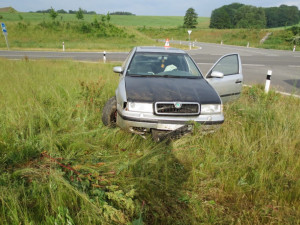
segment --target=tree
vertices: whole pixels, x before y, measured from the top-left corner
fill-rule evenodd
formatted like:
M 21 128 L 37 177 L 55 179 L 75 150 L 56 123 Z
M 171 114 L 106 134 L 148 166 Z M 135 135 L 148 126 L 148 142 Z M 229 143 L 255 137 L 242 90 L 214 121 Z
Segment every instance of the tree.
M 248 5 L 244 5 L 237 10 L 235 16 L 234 15 L 235 27 L 238 28 L 265 28 L 266 26 L 266 19 L 265 12 L 262 8 L 258 8 L 253 6 Z
M 64 14 L 68 13 L 63 9 L 61 9 L 56 11 L 59 13 Z
M 184 27 L 191 28 L 195 28 L 198 23 L 197 20 L 198 16 L 194 9 L 193 8 L 189 8 L 186 12 L 185 16 L 184 17 Z
M 103 15 L 102 14 L 101 19 L 102 23 L 105 23 L 106 19 L 107 18 Z
M 230 17 L 225 9 L 226 8 L 220 7 L 222 8 L 216 9 L 212 12 L 210 24 L 209 28 L 214 28 L 221 29 L 232 28 L 231 18 Z
M 236 13 L 240 8 L 244 6 L 244 4 L 237 3 L 233 3 L 229 5 L 225 5 L 213 11 L 211 17 L 210 28 L 225 29 L 235 28 L 236 24 L 234 17 Z
M 109 11 L 106 16 L 106 19 L 109 24 L 111 17 Z
M 83 11 L 80 7 L 79 9 L 76 13 L 76 18 L 79 20 L 83 20 L 84 18 Z
M 51 6 L 51 8 L 49 12 L 50 16 L 54 21 L 58 15 L 58 14 Z

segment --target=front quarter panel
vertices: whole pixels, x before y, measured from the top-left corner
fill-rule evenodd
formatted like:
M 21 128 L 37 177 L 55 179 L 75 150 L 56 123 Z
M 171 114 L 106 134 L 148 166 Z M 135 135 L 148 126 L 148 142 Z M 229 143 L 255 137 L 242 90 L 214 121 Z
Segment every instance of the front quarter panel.
M 117 89 L 116 90 L 117 107 L 118 109 L 122 109 L 124 105 L 124 102 L 128 101 L 127 100 L 125 85 L 125 78 L 126 77 L 122 76 L 120 77 L 120 81 Z

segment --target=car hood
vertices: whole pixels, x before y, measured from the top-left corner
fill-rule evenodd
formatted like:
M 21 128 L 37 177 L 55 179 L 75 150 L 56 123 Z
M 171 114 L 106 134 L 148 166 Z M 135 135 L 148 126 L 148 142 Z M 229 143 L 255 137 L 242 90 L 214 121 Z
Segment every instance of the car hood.
M 197 102 L 201 104 L 220 104 L 221 102 L 219 96 L 216 92 L 205 79 L 192 78 L 164 77 L 137 77 L 125 76 L 125 83 L 127 100 L 131 102 L 172 102 L 176 101 L 185 102 Z

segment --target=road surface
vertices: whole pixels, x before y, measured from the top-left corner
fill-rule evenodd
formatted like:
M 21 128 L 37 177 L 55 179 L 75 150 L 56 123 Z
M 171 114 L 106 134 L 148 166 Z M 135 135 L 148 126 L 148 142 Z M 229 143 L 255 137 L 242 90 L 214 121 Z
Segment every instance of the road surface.
M 222 55 L 230 53 L 239 53 L 241 57 L 243 67 L 244 83 L 248 85 L 257 84 L 264 84 L 268 70 L 272 70 L 273 74 L 271 80 L 271 86 L 277 90 L 300 95 L 300 52 L 285 51 L 277 50 L 271 50 L 233 46 L 216 44 L 202 43 L 195 42 L 194 50 L 188 51 L 200 68 L 204 75 L 211 67 Z M 49 59 L 71 59 L 81 61 L 91 61 L 93 62 L 102 61 L 103 57 L 103 52 L 52 52 L 30 51 L 0 51 L 0 57 L 3 57 L 11 59 L 23 59 L 21 58 L 38 59 L 42 58 Z M 106 55 L 107 61 L 122 61 L 126 58 L 127 54 L 126 52 L 107 52 Z M 176 41 L 171 41 L 171 45 Z M 183 44 L 188 44 L 185 42 L 180 42 Z

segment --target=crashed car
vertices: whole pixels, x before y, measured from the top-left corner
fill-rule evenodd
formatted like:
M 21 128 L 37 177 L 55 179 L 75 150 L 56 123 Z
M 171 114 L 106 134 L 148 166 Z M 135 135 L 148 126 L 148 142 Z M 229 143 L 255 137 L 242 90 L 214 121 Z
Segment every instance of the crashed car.
M 135 47 L 129 54 L 122 66 L 113 67 L 114 72 L 120 74 L 120 81 L 114 97 L 109 99 L 103 109 L 102 120 L 104 125 L 109 126 L 117 126 L 135 133 L 142 134 L 151 132 L 154 138 L 158 140 L 168 135 L 179 136 L 190 131 L 194 123 L 199 123 L 204 131 L 214 131 L 224 122 L 223 103 L 239 98 L 242 88 L 243 77 L 240 56 L 237 54 L 229 54 L 222 57 L 215 63 L 205 76 L 203 76 L 197 65 L 191 57 L 183 50 L 174 48 L 154 47 Z

